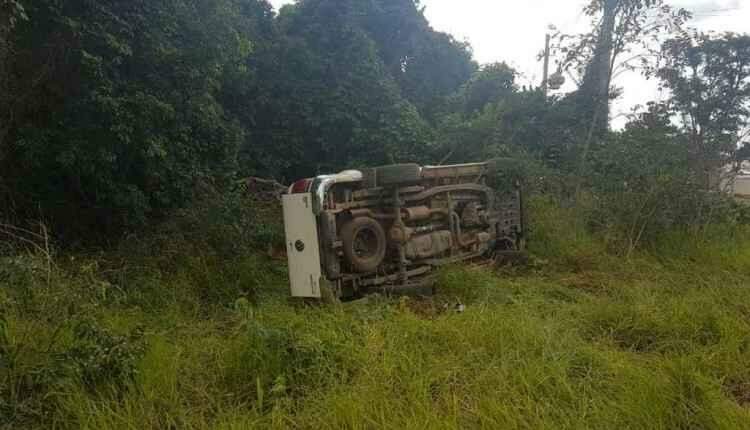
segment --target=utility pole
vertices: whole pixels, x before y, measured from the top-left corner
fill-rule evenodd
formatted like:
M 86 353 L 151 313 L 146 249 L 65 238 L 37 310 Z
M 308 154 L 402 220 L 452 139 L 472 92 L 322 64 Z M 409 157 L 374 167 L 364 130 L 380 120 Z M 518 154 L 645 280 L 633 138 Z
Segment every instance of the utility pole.
M 544 66 L 542 88 L 545 96 L 547 95 L 549 86 L 549 70 L 550 48 L 550 43 L 551 37 L 549 33 L 547 33 L 545 39 L 544 62 Z

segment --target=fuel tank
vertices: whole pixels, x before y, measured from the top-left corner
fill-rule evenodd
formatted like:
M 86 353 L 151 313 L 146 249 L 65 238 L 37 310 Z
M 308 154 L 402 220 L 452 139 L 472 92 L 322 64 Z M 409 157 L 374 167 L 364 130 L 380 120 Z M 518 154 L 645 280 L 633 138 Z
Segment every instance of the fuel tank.
M 453 241 L 451 231 L 443 230 L 428 234 L 412 237 L 404 246 L 405 252 L 407 259 L 422 259 L 432 257 L 449 251 L 452 247 Z

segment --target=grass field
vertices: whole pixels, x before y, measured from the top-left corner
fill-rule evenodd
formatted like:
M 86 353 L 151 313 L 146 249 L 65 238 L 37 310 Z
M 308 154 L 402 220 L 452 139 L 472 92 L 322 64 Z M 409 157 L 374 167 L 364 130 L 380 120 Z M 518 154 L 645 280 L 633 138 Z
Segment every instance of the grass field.
M 143 268 L 156 263 L 128 257 L 128 266 L 104 263 L 103 256 L 67 257 L 47 280 L 43 261 L 29 256 L 6 259 L 0 271 L 0 301 L 3 311 L 0 326 L 0 428 L 170 429 L 325 428 L 380 429 L 467 428 L 582 429 L 621 428 L 644 429 L 750 429 L 750 249 L 741 230 L 717 231 L 702 242 L 685 233 L 668 235 L 652 249 L 626 260 L 605 252 L 606 246 L 575 228 L 563 225 L 564 216 L 538 217 L 529 266 L 494 269 L 456 266 L 442 273 L 436 297 L 425 299 L 371 297 L 362 302 L 310 307 L 288 302 L 284 264 L 260 255 L 226 261 L 193 253 L 184 258 L 166 253 L 150 260 L 179 260 L 171 272 Z

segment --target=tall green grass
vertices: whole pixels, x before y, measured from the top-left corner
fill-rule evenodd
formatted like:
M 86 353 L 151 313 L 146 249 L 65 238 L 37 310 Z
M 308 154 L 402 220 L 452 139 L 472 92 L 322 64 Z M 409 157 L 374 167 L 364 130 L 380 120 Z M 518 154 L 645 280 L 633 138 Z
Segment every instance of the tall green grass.
M 0 272 L 0 428 L 116 429 L 381 428 L 391 429 L 456 428 L 561 429 L 739 429 L 750 428 L 750 276 L 746 232 L 740 227 L 718 227 L 712 232 L 669 232 L 629 259 L 612 254 L 605 239 L 592 235 L 574 209 L 561 209 L 547 200 L 533 202 L 529 266 L 497 268 L 454 267 L 441 272 L 436 296 L 429 299 L 371 297 L 363 301 L 333 305 L 310 306 L 288 300 L 284 264 L 262 253 L 225 253 L 208 248 L 149 243 L 146 254 L 91 256 L 61 261 L 50 280 L 32 256 L 3 260 Z M 81 323 L 93 328 L 92 336 L 81 335 Z

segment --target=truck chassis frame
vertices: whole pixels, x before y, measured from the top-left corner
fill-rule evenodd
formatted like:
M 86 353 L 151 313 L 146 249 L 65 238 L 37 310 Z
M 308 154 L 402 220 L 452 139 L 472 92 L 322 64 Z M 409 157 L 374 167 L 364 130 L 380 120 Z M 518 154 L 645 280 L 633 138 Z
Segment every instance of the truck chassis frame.
M 524 252 L 523 200 L 519 185 L 497 186 L 501 181 L 500 161 L 494 160 L 488 162 L 445 166 L 392 165 L 358 171 L 354 170 L 297 181 L 283 198 L 292 296 L 321 298 L 329 295 L 340 299 L 355 298 L 372 292 L 431 294 L 437 268 L 451 264 L 475 260 L 488 260 L 499 254 L 507 255 Z

